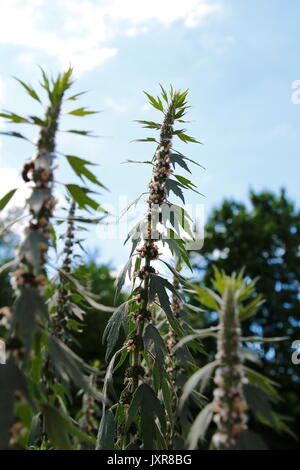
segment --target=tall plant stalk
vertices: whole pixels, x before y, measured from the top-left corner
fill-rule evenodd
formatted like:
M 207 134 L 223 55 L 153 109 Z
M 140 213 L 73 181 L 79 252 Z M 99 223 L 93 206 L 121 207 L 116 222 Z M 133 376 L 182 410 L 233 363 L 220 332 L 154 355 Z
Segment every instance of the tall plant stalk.
M 234 449 L 237 447 L 239 435 L 247 428 L 247 423 L 248 419 L 247 412 L 248 407 L 244 397 L 243 389 L 244 384 L 248 382 L 244 372 L 239 351 L 241 342 L 241 332 L 239 319 L 236 313 L 237 309 L 235 286 L 228 283 L 223 295 L 221 307 L 219 314 L 218 352 L 216 358 L 220 364 L 215 373 L 214 381 L 217 386 L 214 392 L 215 397 L 212 406 L 214 413 L 214 421 L 216 422 L 218 430 L 213 436 L 212 441 L 216 449 L 223 450 Z
M 55 334 L 62 339 L 66 339 L 67 333 L 67 328 L 66 328 L 69 317 L 68 305 L 70 298 L 70 292 L 68 288 L 68 282 L 63 273 L 71 273 L 71 264 L 73 260 L 74 251 L 75 235 L 74 220 L 76 207 L 76 203 L 73 199 L 71 202 L 67 219 L 67 229 L 65 235 L 63 255 L 64 254 L 60 273 L 59 271 L 59 287 L 57 295 L 57 311 L 55 312 L 54 323 L 54 334 Z
M 242 337 L 240 322 L 254 316 L 264 302 L 261 296 L 255 293 L 256 280 L 251 282 L 243 277 L 243 273 L 227 275 L 215 269 L 215 275 L 212 281 L 214 290 L 193 285 L 197 300 L 210 311 L 218 312 L 219 322 L 218 326 L 195 331 L 187 338 L 191 341 L 212 337 L 217 339 L 217 353 L 214 361 L 208 363 L 194 373 L 184 385 L 181 401 L 181 408 L 188 398 L 199 388 L 202 394 L 212 377 L 215 385 L 212 402 L 204 403 L 201 410 L 191 426 L 186 442 L 191 450 L 197 448 L 199 441 L 204 442 L 205 436 L 211 424 L 215 422 L 217 429 L 212 427 L 212 437 L 210 448 L 216 450 L 242 450 L 267 449 L 262 437 L 249 429 L 248 419 L 251 415 L 262 424 L 272 426 L 279 431 L 291 432 L 272 405 L 281 399 L 276 389 L 277 384 L 244 363 L 250 361 L 257 363 L 258 359 L 253 349 L 249 348 L 249 343 L 261 343 L 279 340 L 278 338 Z
M 49 78 L 43 70 L 41 85 L 45 92 L 48 102 L 44 115 L 40 117 L 32 115 L 24 117 L 12 112 L 0 113 L 9 123 L 30 125 L 39 127 L 39 134 L 35 149 L 35 156 L 23 166 L 22 173 L 23 180 L 31 189 L 31 193 L 26 202 L 25 210 L 29 216 L 29 221 L 25 229 L 25 237 L 17 251 L 15 263 L 18 267 L 12 274 L 12 283 L 16 293 L 16 300 L 13 306 L 11 327 L 7 342 L 8 362 L 0 371 L 0 380 L 8 384 L 0 397 L 1 401 L 8 402 L 0 426 L 0 448 L 8 448 L 9 430 L 17 418 L 18 402 L 14 400 L 16 391 L 23 401 L 26 397 L 27 417 L 33 413 L 33 405 L 37 414 L 32 418 L 40 432 L 36 442 L 40 443 L 43 437 L 46 446 L 51 442 L 59 448 L 66 448 L 70 446 L 68 435 L 76 433 L 75 427 L 68 421 L 69 417 L 62 414 L 66 406 L 54 408 L 51 403 L 62 403 L 67 392 L 68 381 L 101 399 L 102 395 L 90 388 L 86 375 L 86 365 L 55 335 L 52 311 L 48 312 L 47 295 L 48 280 L 47 275 L 48 249 L 55 244 L 54 211 L 57 201 L 54 194 L 54 187 L 57 181 L 56 170 L 56 161 L 61 154 L 56 150 L 56 140 L 63 103 L 76 101 L 80 94 L 65 96 L 72 85 L 72 68 L 54 78 Z M 90 189 L 76 184 L 65 184 L 67 191 L 81 209 L 91 208 L 96 211 L 100 205 L 89 196 Z M 102 187 L 96 176 L 86 167 L 92 163 L 75 156 L 64 155 L 76 175 Z M 18 80 L 29 95 L 42 105 L 42 100 L 32 86 Z M 82 107 L 68 111 L 71 116 L 82 116 L 95 113 Z M 18 188 L 14 188 L 5 195 L 0 202 L 2 210 L 14 195 Z M 18 132 L 5 130 L 4 134 L 30 142 L 29 138 Z M 53 431 L 53 419 L 62 430 L 59 439 Z M 65 131 L 75 135 L 90 135 L 89 131 L 73 130 Z M 53 374 L 60 378 L 61 386 L 53 385 Z M 60 309 L 63 305 L 65 291 L 60 290 Z M 62 340 L 64 327 L 61 314 L 60 321 L 60 335 Z M 25 432 L 28 422 L 22 424 L 22 417 L 18 428 Z M 71 240 L 73 227 L 70 219 L 68 239 Z M 64 269 L 67 273 L 70 258 L 66 256 Z M 42 416 L 43 430 L 38 427 Z
M 174 130 L 175 121 L 181 122 L 187 108 L 186 100 L 187 92 L 174 92 L 172 87 L 168 95 L 162 87 L 162 97 L 155 98 L 147 93 L 150 103 L 164 114 L 163 122 L 139 121 L 144 127 L 161 131 L 158 142 L 153 137 L 140 140 L 157 142 L 157 149 L 151 162 L 152 168 L 152 176 L 148 188 L 147 213 L 145 218 L 139 222 L 129 234 L 126 241 L 131 238 L 133 245 L 129 261 L 121 272 L 117 282 L 117 297 L 124 282 L 127 272 L 134 280 L 133 289 L 128 301 L 121 305 L 109 321 L 103 336 L 107 343 L 107 358 L 111 356 L 119 336 L 119 331 L 122 326 L 128 334 L 123 346 L 112 356 L 106 378 L 105 389 L 108 393 L 112 367 L 117 357 L 121 354 L 121 362 L 127 361 L 129 366 L 125 372 L 124 387 L 118 402 L 110 409 L 104 411 L 99 430 L 97 448 L 107 448 L 107 430 L 116 427 L 116 442 L 110 438 L 110 447 L 122 449 L 138 448 L 149 449 L 153 448 L 162 449 L 169 447 L 164 437 L 168 420 L 172 420 L 172 387 L 171 378 L 166 370 L 165 357 L 167 353 L 167 346 L 156 322 L 157 315 L 161 310 L 170 327 L 179 335 L 183 335 L 183 331 L 172 310 L 168 291 L 180 299 L 180 295 L 172 284 L 155 270 L 157 262 L 164 262 L 159 251 L 166 243 L 173 254 L 179 254 L 185 262 L 189 264 L 185 241 L 180 234 L 179 225 L 190 231 L 188 217 L 183 208 L 169 202 L 169 195 L 172 191 L 184 201 L 182 189 L 190 189 L 195 185 L 185 178 L 174 174 L 175 165 L 188 169 L 186 162 L 188 158 L 173 149 L 173 139 L 176 135 L 184 142 L 198 142 L 194 139 L 186 135 L 182 129 Z M 163 237 L 159 229 L 159 223 L 167 229 L 168 235 Z M 165 263 L 173 274 L 174 270 L 169 264 Z M 168 220 L 171 221 L 172 228 L 168 227 Z M 155 422 L 157 417 L 159 425 Z M 163 405 L 160 399 L 162 395 Z

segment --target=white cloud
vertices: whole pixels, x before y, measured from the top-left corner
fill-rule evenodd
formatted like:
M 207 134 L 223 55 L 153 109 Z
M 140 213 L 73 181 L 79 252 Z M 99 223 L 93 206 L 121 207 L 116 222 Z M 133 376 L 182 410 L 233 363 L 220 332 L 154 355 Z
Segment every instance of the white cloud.
M 124 102 L 123 101 L 119 102 L 109 97 L 107 99 L 106 97 L 105 103 L 104 101 L 105 106 L 111 109 L 116 112 L 121 113 L 123 113 L 127 111 L 128 109 L 128 105 Z
M 33 52 L 56 58 L 61 66 L 73 64 L 77 72 L 91 70 L 109 58 L 117 54 L 117 49 L 107 43 L 120 36 L 135 36 L 143 33 L 156 23 L 166 26 L 170 25 L 176 21 L 180 21 L 188 28 L 196 27 L 208 16 L 220 10 L 220 5 L 213 0 L 154 0 L 67 0 L 63 2 L 56 0 L 49 1 L 45 0 L 12 0 L 1 3 L 0 30 L 0 43 L 21 46 L 24 50 L 19 56 L 20 61 L 37 61 Z

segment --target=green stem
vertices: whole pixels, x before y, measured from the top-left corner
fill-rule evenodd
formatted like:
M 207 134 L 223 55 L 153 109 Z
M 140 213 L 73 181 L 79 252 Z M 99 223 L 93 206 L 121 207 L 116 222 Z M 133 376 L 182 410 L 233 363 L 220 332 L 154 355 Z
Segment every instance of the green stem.
M 218 430 L 213 437 L 213 442 L 216 448 L 222 450 L 237 448 L 238 438 L 240 433 L 247 428 L 247 406 L 243 394 L 243 385 L 246 381 L 243 370 L 239 354 L 240 338 L 240 326 L 236 308 L 235 293 L 234 289 L 230 286 L 225 289 L 222 300 L 222 307 L 220 313 L 220 329 L 218 343 L 218 351 L 217 358 L 220 362 L 220 366 L 216 371 L 214 380 L 217 386 L 214 395 L 213 409 L 215 412 L 214 420 L 217 424 Z

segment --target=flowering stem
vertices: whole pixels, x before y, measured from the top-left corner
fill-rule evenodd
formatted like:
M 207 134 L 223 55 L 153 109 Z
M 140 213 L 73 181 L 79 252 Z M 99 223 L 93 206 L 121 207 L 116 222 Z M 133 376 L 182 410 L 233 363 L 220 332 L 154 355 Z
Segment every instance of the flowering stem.
M 67 324 L 68 316 L 66 309 L 66 305 L 68 300 L 69 294 L 68 290 L 66 287 L 67 282 L 65 277 L 63 273 L 70 273 L 71 270 L 70 265 L 72 261 L 72 257 L 74 249 L 74 217 L 76 208 L 76 204 L 74 200 L 73 200 L 70 206 L 67 222 L 67 227 L 66 238 L 64 246 L 64 252 L 65 254 L 62 265 L 62 273 L 60 273 L 59 276 L 60 285 L 58 291 L 57 312 L 55 320 L 54 334 L 55 334 L 61 338 L 64 336 L 66 324 Z
M 215 398 L 212 406 L 215 413 L 214 420 L 217 424 L 218 430 L 213 437 L 213 443 L 216 448 L 220 450 L 229 449 L 235 449 L 237 445 L 239 434 L 247 428 L 247 406 L 243 394 L 243 386 L 246 381 L 240 360 L 239 351 L 241 331 L 236 307 L 235 292 L 231 286 L 228 286 L 223 294 L 221 311 L 220 312 L 220 329 L 218 341 L 218 349 L 217 358 L 220 363 L 220 365 L 216 371 L 214 380 L 217 386 L 214 394 Z

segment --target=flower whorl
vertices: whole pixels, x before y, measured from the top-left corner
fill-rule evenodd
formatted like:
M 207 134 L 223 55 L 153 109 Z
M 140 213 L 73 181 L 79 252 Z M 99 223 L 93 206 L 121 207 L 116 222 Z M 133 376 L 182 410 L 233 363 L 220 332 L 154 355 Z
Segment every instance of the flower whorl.
M 234 289 L 228 286 L 224 293 L 220 315 L 220 329 L 218 341 L 218 352 L 216 357 L 220 364 L 215 373 L 214 381 L 217 386 L 214 392 L 214 400 L 212 404 L 213 411 L 215 412 L 214 419 L 218 429 L 213 438 L 213 443 L 216 448 L 221 450 L 230 449 L 235 449 L 237 445 L 239 434 L 247 428 L 247 405 L 243 393 L 243 386 L 247 381 L 243 371 L 239 354 L 241 331 L 238 317 L 236 313 L 236 309 L 234 293 Z

